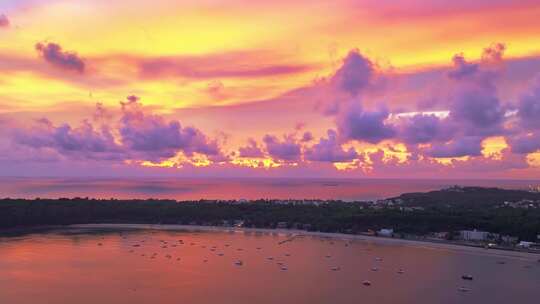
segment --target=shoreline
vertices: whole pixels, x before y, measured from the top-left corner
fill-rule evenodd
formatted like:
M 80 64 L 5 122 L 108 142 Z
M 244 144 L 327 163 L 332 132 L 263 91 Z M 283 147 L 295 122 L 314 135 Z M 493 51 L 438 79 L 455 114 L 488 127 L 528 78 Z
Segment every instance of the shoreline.
M 517 250 L 491 249 L 469 245 L 425 240 L 418 240 L 391 238 L 363 235 L 358 235 L 338 233 L 316 232 L 302 230 L 284 229 L 250 228 L 246 228 L 211 226 L 189 225 L 163 224 L 121 224 L 104 223 L 100 224 L 76 224 L 59 227 L 85 229 L 123 229 L 146 230 L 181 231 L 183 230 L 192 231 L 218 232 L 257 233 L 281 234 L 295 236 L 306 236 L 370 242 L 382 244 L 388 244 L 419 247 L 432 249 L 447 250 L 464 253 L 472 253 L 504 258 L 522 259 L 534 261 L 539 261 L 540 254 L 534 252 L 518 251 Z

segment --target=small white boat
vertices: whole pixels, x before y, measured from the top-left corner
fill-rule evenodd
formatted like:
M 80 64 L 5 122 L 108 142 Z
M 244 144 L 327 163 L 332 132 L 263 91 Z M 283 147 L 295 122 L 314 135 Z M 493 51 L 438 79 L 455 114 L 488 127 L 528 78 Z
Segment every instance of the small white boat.
M 243 264 L 243 262 L 239 260 L 238 259 L 235 263 L 235 265 L 240 266 L 244 265 Z
M 378 268 L 377 267 L 373 267 L 372 266 L 371 271 L 378 271 Z
M 364 280 L 362 284 L 365 286 L 371 286 L 371 282 L 368 280 Z
M 462 275 L 462 279 L 465 280 L 473 280 L 473 276 L 471 275 Z
M 457 289 L 460 291 L 463 292 L 469 292 L 471 289 L 465 287 L 461 287 Z
M 334 271 L 339 271 L 340 269 L 340 267 L 332 267 L 331 270 Z
M 396 272 L 399 274 L 403 274 L 404 272 L 404 270 L 402 269 L 400 269 Z

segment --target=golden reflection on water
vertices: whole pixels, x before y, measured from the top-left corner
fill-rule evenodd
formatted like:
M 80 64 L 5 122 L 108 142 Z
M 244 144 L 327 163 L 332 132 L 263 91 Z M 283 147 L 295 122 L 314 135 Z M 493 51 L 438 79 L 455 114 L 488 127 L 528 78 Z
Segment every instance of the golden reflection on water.
M 0 238 L 0 303 L 34 304 L 39 303 L 265 303 L 506 303 L 536 303 L 540 282 L 540 265 L 537 261 L 426 247 L 380 244 L 364 241 L 351 241 L 307 236 L 294 238 L 291 242 L 279 243 L 291 237 L 284 234 L 174 231 L 141 230 L 135 231 L 83 231 L 67 230 L 12 238 Z M 469 282 L 461 279 L 462 274 L 473 274 L 474 280 Z M 472 290 L 465 293 L 457 290 L 463 286 Z M 369 287 L 362 285 L 366 279 L 373 283 Z M 497 264 L 501 259 L 507 262 L 503 265 Z M 242 266 L 236 265 L 235 261 L 242 261 Z M 403 268 L 403 275 L 397 272 Z

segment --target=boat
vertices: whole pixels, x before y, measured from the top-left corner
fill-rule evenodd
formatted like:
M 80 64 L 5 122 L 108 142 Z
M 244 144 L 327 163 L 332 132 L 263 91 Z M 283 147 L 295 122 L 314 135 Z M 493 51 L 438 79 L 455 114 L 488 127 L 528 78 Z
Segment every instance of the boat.
M 457 289 L 462 292 L 467 292 L 471 290 L 471 289 L 465 287 L 461 287 Z
M 396 272 L 399 274 L 403 274 L 404 272 L 404 270 L 402 269 L 400 269 Z
M 371 282 L 368 280 L 364 280 L 362 284 L 365 286 L 371 286 Z
M 334 271 L 339 271 L 340 269 L 340 267 L 332 267 L 331 270 Z
M 371 270 L 374 271 L 378 271 L 378 268 L 376 267 L 372 267 Z
M 238 259 L 235 263 L 235 265 L 240 266 L 244 265 L 243 264 L 243 262 L 239 260 Z
M 473 280 L 473 276 L 471 275 L 462 275 L 462 279 L 465 280 Z

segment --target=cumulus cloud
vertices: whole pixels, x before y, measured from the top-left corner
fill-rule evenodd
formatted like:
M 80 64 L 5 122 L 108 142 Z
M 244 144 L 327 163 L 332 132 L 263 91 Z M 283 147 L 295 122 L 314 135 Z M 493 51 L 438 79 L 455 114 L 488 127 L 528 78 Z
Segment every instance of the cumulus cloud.
M 467 62 L 463 54 L 455 54 L 452 60 L 455 67 L 450 71 L 449 70 L 448 76 L 453 79 L 461 79 L 473 75 L 477 73 L 479 69 L 479 65 L 474 63 Z
M 502 106 L 498 97 L 490 90 L 479 88 L 459 88 L 455 94 L 450 107 L 450 119 L 461 125 L 465 132 L 471 135 L 483 135 L 487 136 L 496 134 L 501 132 L 502 124 L 504 120 L 505 110 Z
M 35 49 L 43 59 L 52 65 L 63 69 L 77 72 L 82 73 L 85 71 L 85 63 L 83 59 L 79 57 L 78 53 L 73 52 L 63 51 L 62 47 L 58 44 L 54 43 L 46 43 L 38 43 L 35 45 Z
M 64 124 L 56 126 L 46 118 L 37 120 L 31 128 L 26 130 L 16 130 L 14 135 L 17 143 L 34 148 L 50 148 L 59 152 L 62 154 L 78 158 L 105 159 L 120 159 L 124 153 L 119 145 L 117 145 L 109 128 L 105 126 L 98 128 L 94 127 L 91 123 L 85 120 L 79 127 L 73 127 L 68 124 Z
M 438 140 L 449 140 L 453 131 L 449 124 L 447 124 L 445 119 L 442 119 L 435 115 L 431 114 L 424 115 L 422 114 L 418 114 L 411 117 L 402 118 L 399 123 L 400 133 L 400 139 L 401 137 L 406 144 L 418 144 L 429 143 Z
M 304 142 L 309 142 L 313 140 L 314 138 L 312 133 L 308 131 L 306 131 L 302 136 L 302 137 L 301 141 Z
M 166 121 L 163 117 L 156 115 L 144 113 L 137 97 L 131 95 L 126 102 L 122 102 L 122 116 L 119 131 L 124 145 L 133 151 L 144 152 L 148 158 L 152 159 L 169 158 L 174 156 L 179 150 L 189 155 L 196 152 L 207 155 L 218 155 L 220 152 L 217 143 L 208 139 L 208 137 L 199 130 L 192 127 L 183 127 L 178 120 Z
M 271 135 L 265 135 L 263 139 L 264 145 L 265 143 L 266 150 L 271 157 L 278 160 L 294 162 L 300 160 L 301 154 L 301 146 L 292 135 L 288 135 L 284 136 L 282 140 L 275 136 Z
M 489 136 L 508 135 L 509 130 L 505 129 L 506 116 L 508 107 L 504 106 L 497 94 L 495 80 L 501 72 L 499 68 L 505 48 L 503 44 L 495 44 L 484 50 L 481 61 L 476 63 L 467 62 L 463 54 L 456 54 L 453 59 L 454 67 L 447 73 L 450 81 L 447 85 L 449 91 L 442 95 L 434 98 L 445 100 L 448 114 L 447 118 L 433 115 L 416 115 L 400 119 L 397 123 L 400 131 L 397 139 L 409 145 L 428 144 L 432 146 L 427 152 L 430 157 L 449 157 L 472 156 L 481 155 L 481 141 Z
M 337 132 L 334 130 L 327 130 L 327 138 L 321 138 L 314 146 L 310 148 L 305 151 L 305 158 L 310 161 L 329 162 L 346 162 L 351 161 L 355 159 L 359 156 L 355 149 L 351 147 L 347 150 L 343 149 L 337 138 Z
M 389 117 L 390 112 L 386 109 L 382 109 L 377 111 L 364 111 L 360 105 L 355 103 L 350 105 L 347 109 L 341 112 L 336 119 L 339 132 L 342 137 L 347 140 L 354 140 L 363 141 L 376 144 L 384 140 L 392 138 L 396 135 L 396 131 L 393 126 L 387 123 L 386 121 Z
M 258 145 L 256 141 L 252 138 L 251 138 L 249 139 L 248 140 L 248 145 L 243 147 L 239 148 L 239 155 L 240 157 L 253 158 L 260 158 L 264 156 L 264 154 L 262 150 Z
M 448 115 L 421 114 L 392 117 L 389 110 L 383 107 L 377 110 L 365 110 L 357 95 L 368 88 L 377 74 L 374 64 L 355 50 L 351 51 L 332 79 L 344 91 L 350 96 L 346 101 L 336 106 L 336 124 L 340 139 L 346 142 L 352 140 L 376 144 L 389 139 L 407 144 L 410 150 L 415 150 L 423 144 L 422 150 L 432 157 L 445 157 L 476 156 L 481 154 L 481 141 L 490 136 L 507 135 L 509 131 L 505 125 L 508 106 L 503 105 L 497 93 L 496 80 L 500 75 L 505 46 L 499 43 L 484 49 L 481 60 L 475 63 L 467 61 L 462 53 L 453 57 L 453 66 L 447 74 L 446 86 L 447 90 L 443 92 L 436 92 L 432 99 L 443 100 Z M 535 102 L 537 93 L 533 90 L 529 96 L 523 99 L 520 105 L 528 112 L 522 120 L 535 122 Z M 431 148 L 425 149 L 427 143 Z
M 108 124 L 107 120 L 102 121 L 102 125 L 96 126 L 86 120 L 79 126 L 74 127 L 68 124 L 56 126 L 47 119 L 41 119 L 31 128 L 19 129 L 14 132 L 14 138 L 16 143 L 38 149 L 43 148 L 51 148 L 67 156 L 79 158 L 121 160 L 131 159 L 138 160 L 158 161 L 173 157 L 181 151 L 188 157 L 196 153 L 203 154 L 216 161 L 222 161 L 224 158 L 216 141 L 209 138 L 201 131 L 193 127 L 183 127 L 178 120 L 167 121 L 161 116 L 144 112 L 142 105 L 135 96 L 129 96 L 127 101 L 121 103 L 122 108 L 121 117 L 117 124 Z M 103 111 L 103 106 L 98 103 L 96 111 L 98 117 Z
M 540 73 L 532 83 L 532 84 L 526 93 L 520 98 L 517 109 L 518 111 L 517 113 L 521 127 L 527 130 L 535 130 L 540 131 Z
M 432 147 L 427 150 L 427 154 L 432 157 L 439 158 L 451 158 L 467 156 L 480 156 L 482 149 L 482 138 L 474 136 L 466 136 L 464 137 L 456 138 L 448 142 L 442 143 L 432 143 Z
M 338 69 L 333 77 L 332 81 L 336 83 L 337 87 L 343 90 L 353 96 L 357 96 L 359 92 L 369 86 L 375 74 L 375 64 L 359 52 L 360 51 L 356 49 L 350 51 L 346 58 L 344 60 L 342 66 Z
M 512 152 L 522 154 L 534 153 L 540 150 L 540 132 L 536 133 L 524 134 L 523 135 L 513 136 L 509 138 L 509 145 L 511 146 Z
M 0 14 L 0 28 L 6 28 L 10 26 L 10 21 L 8 17 L 4 14 Z

